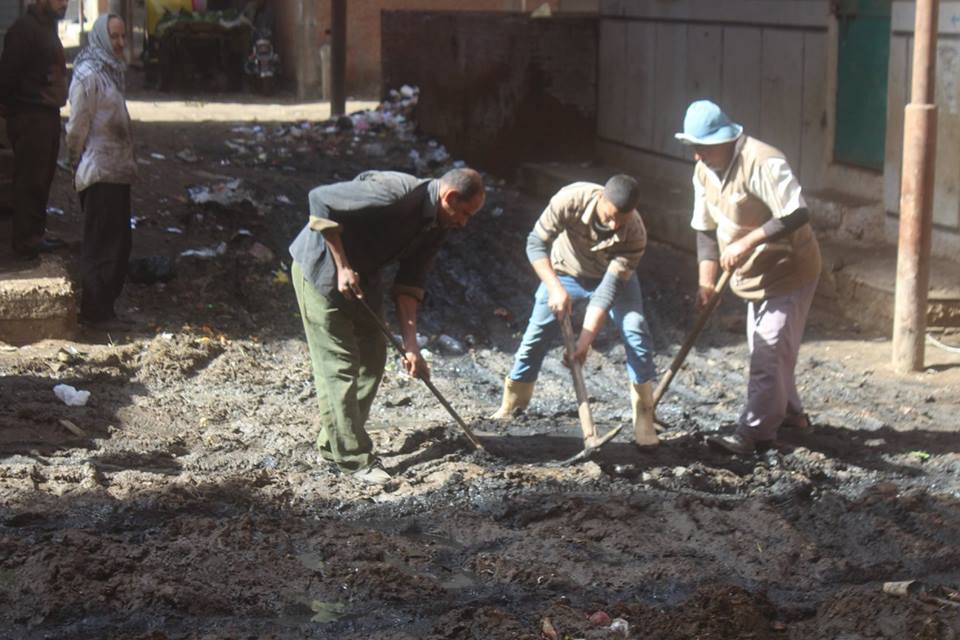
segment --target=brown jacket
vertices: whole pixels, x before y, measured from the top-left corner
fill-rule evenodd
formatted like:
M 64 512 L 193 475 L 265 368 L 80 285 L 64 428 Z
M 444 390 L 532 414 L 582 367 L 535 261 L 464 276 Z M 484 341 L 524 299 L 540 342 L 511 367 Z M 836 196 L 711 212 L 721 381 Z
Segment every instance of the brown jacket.
M 633 211 L 628 220 L 619 230 L 606 239 L 601 239 L 593 225 L 596 218 L 596 207 L 603 190 L 601 185 L 585 182 L 578 182 L 565 187 L 555 194 L 535 225 L 535 232 L 540 239 L 551 246 L 550 259 L 554 270 L 576 277 L 601 278 L 607 273 L 611 273 L 621 280 L 627 280 L 633 275 L 645 250 L 647 239 L 646 231 L 639 213 Z
M 60 109 L 67 101 L 67 81 L 64 51 L 57 33 L 57 20 L 46 14 L 35 4 L 31 4 L 24 15 L 20 17 L 6 33 L 3 50 L 0 56 L 0 104 L 12 113 L 35 108 Z
M 716 229 L 721 252 L 729 245 L 770 220 L 774 215 L 773 210 L 781 210 L 779 203 L 764 201 L 771 197 L 755 187 L 756 179 L 764 164 L 771 160 L 783 160 L 783 154 L 775 148 L 756 139 L 745 136 L 739 143 L 732 163 L 722 181 L 718 181 L 708 174 L 709 170 L 703 162 L 698 162 L 695 171 L 695 179 L 703 190 L 706 220 L 694 221 L 694 227 L 703 230 Z M 820 249 L 811 226 L 807 223 L 781 239 L 759 245 L 748 260 L 737 269 L 731 281 L 731 287 L 739 297 L 754 300 L 785 294 L 817 281 L 821 267 Z

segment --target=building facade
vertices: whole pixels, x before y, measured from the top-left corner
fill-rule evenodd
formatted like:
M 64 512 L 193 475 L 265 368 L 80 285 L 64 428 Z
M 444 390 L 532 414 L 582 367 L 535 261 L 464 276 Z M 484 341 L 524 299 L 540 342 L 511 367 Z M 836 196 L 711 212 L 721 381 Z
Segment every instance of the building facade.
M 582 13 L 597 13 L 600 0 L 371 0 L 363 2 L 347 2 L 347 50 L 346 87 L 348 96 L 374 98 L 381 96 L 385 88 L 381 86 L 381 12 L 402 10 L 417 11 L 457 11 L 532 12 L 546 5 L 553 12 Z M 285 73 L 296 81 L 300 95 L 321 95 L 323 68 L 321 53 L 330 42 L 331 0 L 291 0 L 284 2 L 276 2 L 278 41 L 284 61 Z
M 715 100 L 749 133 L 781 148 L 798 174 L 815 208 L 840 218 L 844 209 L 855 211 L 857 236 L 862 240 L 896 242 L 898 231 L 900 169 L 903 145 L 903 109 L 908 100 L 915 2 L 888 0 L 601 0 L 599 8 L 598 155 L 655 178 L 682 184 L 690 179 L 691 152 L 675 141 L 672 134 L 680 129 L 686 104 L 701 97 Z M 941 1 L 937 88 L 940 117 L 933 254 L 948 257 L 960 254 L 960 100 L 960 1 Z

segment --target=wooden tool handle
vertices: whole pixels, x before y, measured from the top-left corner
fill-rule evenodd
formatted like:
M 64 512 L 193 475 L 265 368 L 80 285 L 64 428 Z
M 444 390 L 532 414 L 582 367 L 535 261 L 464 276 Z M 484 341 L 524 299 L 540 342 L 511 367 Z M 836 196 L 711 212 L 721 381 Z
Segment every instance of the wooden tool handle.
M 672 362 L 669 369 L 661 379 L 653 395 L 653 404 L 655 408 L 666 392 L 672 380 L 683 364 L 694 343 L 708 320 L 717 306 L 729 282 L 733 271 L 724 271 L 715 286 L 713 294 L 701 312 L 696 322 Z
M 422 376 L 421 380 L 428 388 L 459 426 L 473 446 L 480 451 L 484 448 L 470 428 L 441 393 L 428 378 Z M 361 298 L 356 299 L 374 321 L 387 340 L 395 349 L 402 358 L 406 359 L 406 351 L 401 343 L 397 340 L 379 315 Z
M 587 393 L 580 363 L 574 357 L 576 349 L 574 335 L 569 314 L 561 320 L 561 327 L 563 338 L 571 373 L 573 379 L 578 406 L 578 412 L 585 441 L 596 438 L 597 432 L 589 406 Z

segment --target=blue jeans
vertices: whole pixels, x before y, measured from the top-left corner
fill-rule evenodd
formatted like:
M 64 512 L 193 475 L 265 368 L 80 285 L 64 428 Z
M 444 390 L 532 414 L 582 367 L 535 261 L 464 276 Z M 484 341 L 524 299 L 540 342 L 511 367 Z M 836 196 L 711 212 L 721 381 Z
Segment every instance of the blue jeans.
M 636 274 L 622 284 L 608 315 L 619 329 L 625 347 L 628 373 L 633 384 L 652 380 L 655 376 L 652 338 L 644 316 L 642 291 Z M 508 377 L 514 380 L 524 382 L 534 382 L 538 377 L 544 357 L 561 330 L 559 322 L 548 306 L 548 291 L 542 282 L 536 291 L 534 306 L 520 346 L 515 357 L 515 363 Z M 574 303 L 589 299 L 600 283 L 600 279 L 578 278 L 564 274 L 557 274 Z

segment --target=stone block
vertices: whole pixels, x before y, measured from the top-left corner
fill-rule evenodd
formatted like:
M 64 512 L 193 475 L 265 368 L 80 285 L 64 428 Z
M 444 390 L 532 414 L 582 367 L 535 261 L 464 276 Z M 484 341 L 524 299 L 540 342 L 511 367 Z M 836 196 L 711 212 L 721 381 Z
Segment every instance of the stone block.
M 22 267 L 15 263 L 0 267 L 0 340 L 9 344 L 22 345 L 49 338 L 72 338 L 76 329 L 76 305 L 74 288 L 62 260 L 56 256 L 44 256 L 38 264 L 26 264 Z

